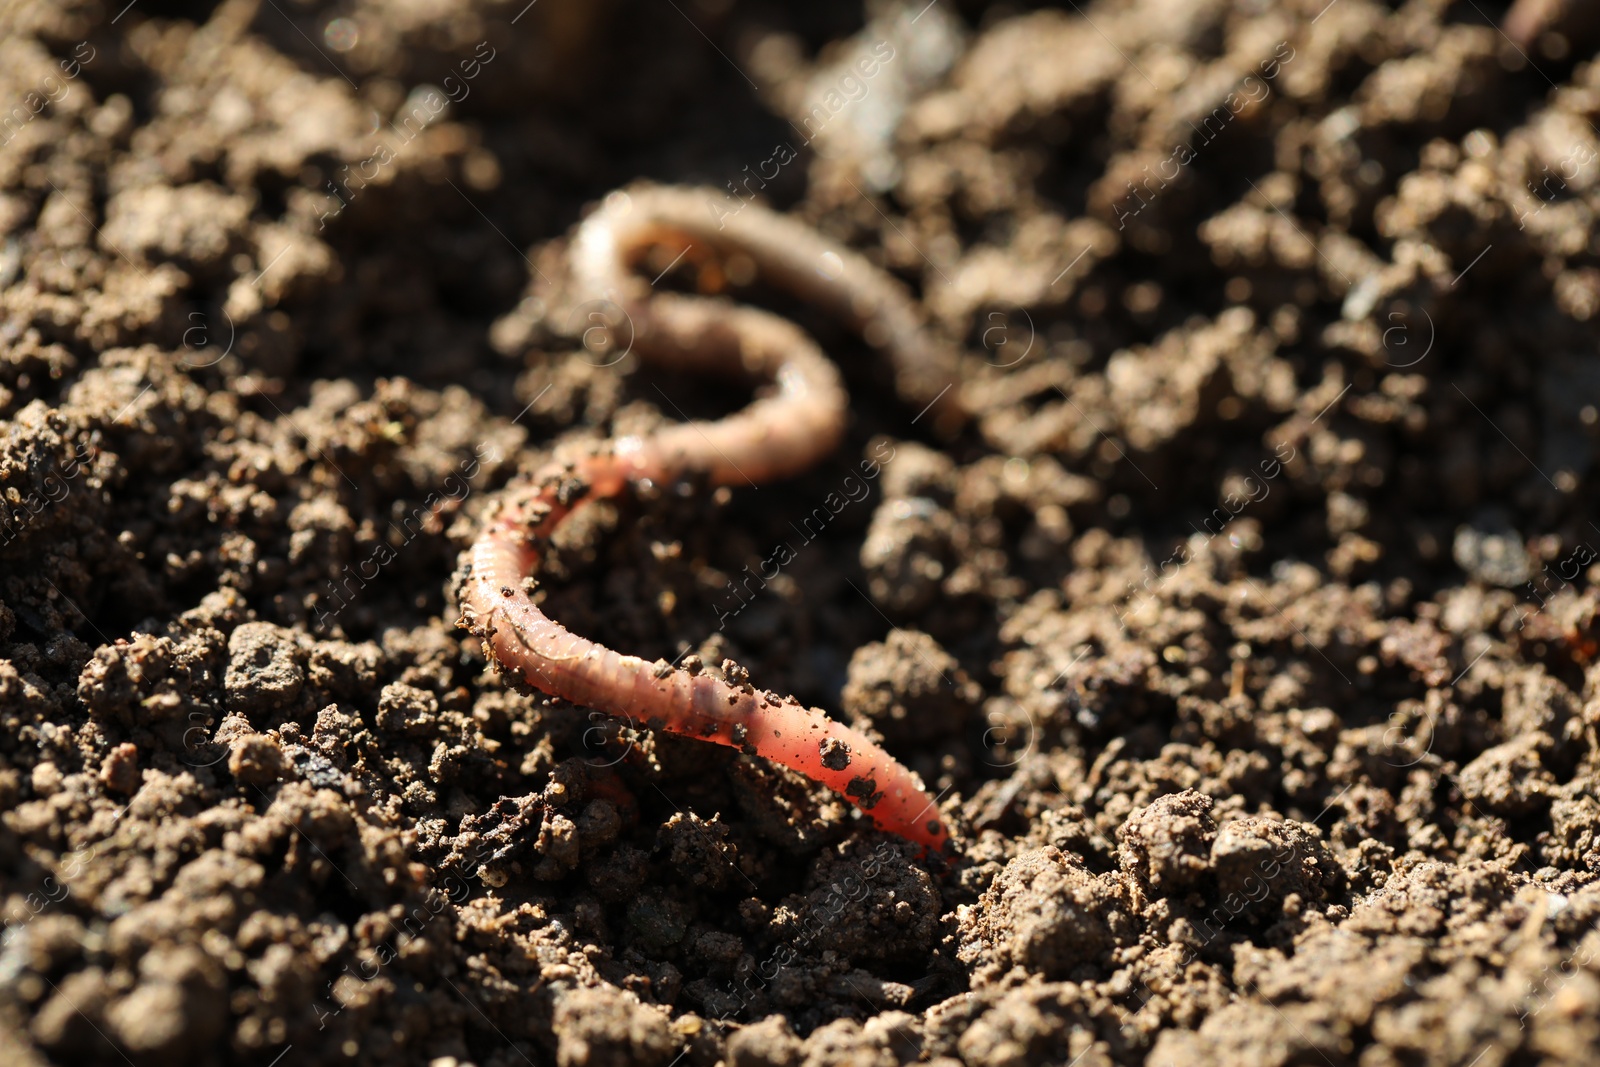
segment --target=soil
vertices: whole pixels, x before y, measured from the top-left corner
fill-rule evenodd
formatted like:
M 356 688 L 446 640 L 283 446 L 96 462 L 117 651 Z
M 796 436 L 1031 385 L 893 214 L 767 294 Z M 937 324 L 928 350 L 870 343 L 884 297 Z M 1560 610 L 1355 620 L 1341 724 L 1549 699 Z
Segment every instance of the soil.
M 1600 25 L 1577 4 L 1519 4 L 1518 47 L 1497 28 L 1508 5 L 1444 0 L 1141 0 L 1064 6 L 870 3 L 305 0 L 5 0 L 0 28 L 0 1039 L 5 1063 L 756 1065 L 1535 1065 L 1600 1059 L 1600 517 L 1589 498 L 1600 478 L 1600 226 Z M 451 574 L 493 495 L 564 443 L 735 409 L 748 394 L 586 348 L 584 307 L 564 288 L 563 241 L 588 204 L 634 180 L 705 184 L 795 214 L 901 276 L 964 356 L 965 428 L 929 426 L 866 345 L 812 310 L 755 286 L 735 294 L 791 315 L 841 361 L 853 396 L 850 440 L 831 461 L 782 486 L 652 493 L 579 513 L 545 571 L 545 610 L 578 632 L 647 659 L 697 656 L 868 728 L 939 792 L 959 853 L 941 863 L 872 830 L 846 801 L 773 764 L 509 689 L 457 625 Z

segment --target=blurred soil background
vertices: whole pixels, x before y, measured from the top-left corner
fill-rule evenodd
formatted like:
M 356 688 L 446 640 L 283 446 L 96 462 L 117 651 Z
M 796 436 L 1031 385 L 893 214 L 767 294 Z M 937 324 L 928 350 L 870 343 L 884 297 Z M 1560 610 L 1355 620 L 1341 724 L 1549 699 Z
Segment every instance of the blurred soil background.
M 1538 1065 L 1600 1059 L 1600 630 L 1597 626 L 1600 252 L 1600 23 L 1577 2 L 1506 5 L 1480 0 L 1142 0 L 1071 5 L 683 0 L 7 1 L 0 9 L 0 1060 L 8 1064 L 864 1065 Z M 944 437 L 899 396 L 873 350 L 812 310 L 758 286 L 734 294 L 792 315 L 841 361 L 853 396 L 850 438 L 834 459 L 786 485 L 627 498 L 575 520 L 547 569 L 546 610 L 578 632 L 649 659 L 698 655 L 872 729 L 940 794 L 962 854 L 938 865 L 866 827 L 846 803 L 772 764 L 510 691 L 457 626 L 451 574 L 492 496 L 556 445 L 735 409 L 749 390 L 641 368 L 590 343 L 583 295 L 565 285 L 564 240 L 588 205 L 636 179 L 710 185 L 726 212 L 757 196 L 883 264 L 967 352 L 957 389 L 973 420 Z

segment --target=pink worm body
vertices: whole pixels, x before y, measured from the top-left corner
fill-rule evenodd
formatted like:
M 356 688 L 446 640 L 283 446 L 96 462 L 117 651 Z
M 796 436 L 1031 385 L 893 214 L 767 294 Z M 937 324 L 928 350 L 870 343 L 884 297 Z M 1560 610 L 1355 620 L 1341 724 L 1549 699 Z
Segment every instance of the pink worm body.
M 803 331 L 770 313 L 717 300 L 660 293 L 631 271 L 632 263 L 652 246 L 750 257 L 766 279 L 823 304 L 860 329 L 869 342 L 888 351 L 902 392 L 939 409 L 936 387 L 948 356 L 927 335 L 913 302 L 898 284 L 856 254 L 836 247 L 802 224 L 751 205 L 719 223 L 712 208 L 720 194 L 701 190 L 643 186 L 611 197 L 579 226 L 569 255 L 578 291 L 614 302 L 633 323 L 632 348 L 642 357 L 682 368 L 769 380 L 777 389 L 729 418 L 673 425 L 645 437 L 622 437 L 596 453 L 543 471 L 532 493 L 506 500 L 475 543 L 459 596 L 465 625 L 481 638 L 501 668 L 548 694 L 651 727 L 708 740 L 776 761 L 844 794 L 883 829 L 939 851 L 949 839 L 938 809 L 914 774 L 868 738 L 817 710 L 703 673 L 645 663 L 574 634 L 544 615 L 524 587 L 552 530 L 583 500 L 618 495 L 632 483 L 668 484 L 694 474 L 720 485 L 764 482 L 798 473 L 834 449 L 843 435 L 848 401 L 837 370 Z M 961 414 L 948 404 L 938 410 L 946 425 Z

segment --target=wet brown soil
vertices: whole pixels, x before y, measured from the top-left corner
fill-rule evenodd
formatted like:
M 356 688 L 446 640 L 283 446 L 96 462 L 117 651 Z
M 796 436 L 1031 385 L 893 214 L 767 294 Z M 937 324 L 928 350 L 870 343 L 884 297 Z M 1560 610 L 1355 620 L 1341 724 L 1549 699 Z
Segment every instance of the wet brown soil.
M 17 1064 L 856 1065 L 1540 1065 L 1600 1058 L 1600 627 L 1597 616 L 1600 254 L 1600 27 L 1575 4 L 1518 4 L 1517 44 L 1498 30 L 1505 3 L 1164 0 L 1076 5 L 538 2 L 7 0 L 0 11 L 0 1061 Z M 637 178 L 704 184 L 789 211 L 897 273 L 968 355 L 955 383 L 972 422 L 946 436 L 900 396 L 872 350 L 811 310 L 756 287 L 740 294 L 794 316 L 841 361 L 854 399 L 849 443 L 828 463 L 782 486 L 659 493 L 580 513 L 549 563 L 545 609 L 577 631 L 639 656 L 737 662 L 758 687 L 795 694 L 872 730 L 940 794 L 960 849 L 943 864 L 870 830 L 847 803 L 775 765 L 509 690 L 457 627 L 450 576 L 492 496 L 558 444 L 734 409 L 741 388 L 644 370 L 585 340 L 584 296 L 565 287 L 563 239 L 588 204 Z

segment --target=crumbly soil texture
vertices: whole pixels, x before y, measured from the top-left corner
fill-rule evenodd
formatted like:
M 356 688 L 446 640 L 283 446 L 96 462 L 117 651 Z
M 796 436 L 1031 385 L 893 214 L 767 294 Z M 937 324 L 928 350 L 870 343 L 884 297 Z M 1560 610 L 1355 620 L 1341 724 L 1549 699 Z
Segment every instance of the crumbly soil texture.
M 1581 4 L 1434 0 L 1103 0 L 1089 4 L 583 0 L 226 0 L 4 0 L 0 25 L 0 1059 L 9 1064 L 862 1065 L 1515 1065 L 1595 1063 L 1600 1054 L 1600 507 L 1600 226 L 1600 27 Z M 572 293 L 564 259 L 571 228 L 602 196 L 638 180 L 706 185 L 711 214 L 759 202 L 802 219 L 901 278 L 954 346 L 965 425 L 921 417 L 869 343 L 730 261 L 641 262 L 660 286 L 764 305 L 800 322 L 843 367 L 853 400 L 848 441 L 831 460 L 781 486 L 656 486 L 577 513 L 539 575 L 543 609 L 576 631 L 643 658 L 695 663 L 826 709 L 876 736 L 936 792 L 957 848 L 941 860 L 875 831 L 846 800 L 760 758 L 627 725 L 508 685 L 458 625 L 452 575 L 490 505 L 558 449 L 738 409 L 752 388 L 641 365 L 601 294 Z

